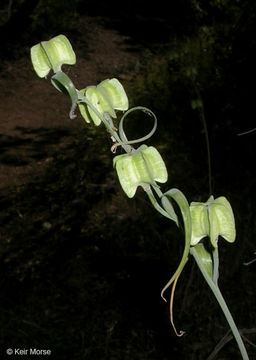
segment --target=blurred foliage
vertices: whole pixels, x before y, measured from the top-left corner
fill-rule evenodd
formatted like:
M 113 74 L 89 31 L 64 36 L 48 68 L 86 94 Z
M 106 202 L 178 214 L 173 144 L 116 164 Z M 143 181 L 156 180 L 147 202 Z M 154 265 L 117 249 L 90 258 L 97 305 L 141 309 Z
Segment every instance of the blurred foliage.
M 255 38 L 250 36 L 255 26 L 255 7 L 250 0 L 246 3 L 238 1 L 199 2 L 193 1 L 193 5 L 196 10 L 197 21 L 195 25 L 195 31 L 190 35 L 171 34 L 168 42 L 161 45 L 157 48 L 149 48 L 145 60 L 145 74 L 136 75 L 133 96 L 137 103 L 142 103 L 151 108 L 156 112 L 159 119 L 159 136 L 165 139 L 160 142 L 168 148 L 168 156 L 178 150 L 173 148 L 173 138 L 179 137 L 179 142 L 175 146 L 185 149 L 186 157 L 197 159 L 194 168 L 196 176 L 205 169 L 203 178 L 207 177 L 207 159 L 205 143 L 205 138 L 199 112 L 203 110 L 206 119 L 212 145 L 213 171 L 216 177 L 215 188 L 218 192 L 218 182 L 222 176 L 221 184 L 228 192 L 230 182 L 225 181 L 228 172 L 228 178 L 232 179 L 237 176 L 235 162 L 230 158 L 236 158 L 237 162 L 244 161 L 244 173 L 248 173 L 248 168 L 252 171 L 251 163 L 254 144 L 236 136 L 243 129 L 249 129 L 254 127 L 254 123 L 249 115 L 255 113 L 253 98 L 253 93 L 248 85 L 250 80 L 255 78 L 252 49 L 256 47 Z M 202 176 L 195 181 L 202 181 Z
M 47 0 L 46 1 L 40 0 L 19 0 L 21 1 L 5 2 L 5 6 L 1 9 L 0 26 L 0 38 L 1 44 L 0 57 L 3 58 L 10 57 L 8 58 L 19 57 L 24 53 L 24 46 L 29 45 L 30 47 L 33 42 L 37 42 L 42 39 L 48 39 L 63 32 L 67 33 L 72 27 L 74 30 L 74 23 L 77 17 L 76 8 L 78 0 L 71 1 L 65 0 L 61 1 Z M 9 37 L 5 37 L 7 33 Z
M 40 0 L 37 6 L 31 15 L 32 23 L 31 27 L 32 31 L 37 33 L 38 35 L 49 34 L 49 23 L 52 34 L 58 34 L 69 29 L 74 28 L 75 22 L 77 16 L 76 9 L 78 0 L 71 1 L 67 0 L 58 1 L 54 0 L 48 0 L 44 1 Z
M 73 16 L 75 13 L 78 0 L 72 1 L 62 0 L 64 1 L 48 0 L 44 1 L 40 0 L 35 1 L 25 0 L 18 0 L 14 1 L 10 0 L 6 0 L 2 3 L 0 13 L 0 26 L 3 26 L 12 21 L 13 18 L 17 19 L 18 16 L 21 17 L 25 15 L 32 21 L 32 29 L 38 28 L 37 29 L 39 32 L 41 28 L 45 30 L 49 24 L 52 26 L 70 27 L 73 21 Z M 24 14 L 25 9 L 28 11 Z

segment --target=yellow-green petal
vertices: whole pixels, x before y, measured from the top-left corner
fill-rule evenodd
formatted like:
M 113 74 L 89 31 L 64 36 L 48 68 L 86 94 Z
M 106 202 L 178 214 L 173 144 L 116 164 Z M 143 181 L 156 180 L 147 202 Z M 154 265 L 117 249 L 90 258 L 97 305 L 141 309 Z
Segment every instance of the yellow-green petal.
M 120 155 L 114 158 L 114 165 L 117 171 L 118 177 L 122 188 L 129 198 L 131 198 L 135 195 L 137 188 L 140 184 L 141 176 L 137 169 L 136 164 L 133 158 L 133 156 L 125 155 Z
M 37 44 L 32 47 L 30 51 L 31 59 L 33 67 L 37 75 L 41 78 L 47 76 L 51 69 L 51 65 L 46 54 L 41 45 L 42 44 Z
M 87 123 L 90 123 L 91 121 L 92 120 L 88 110 L 87 104 L 82 102 L 79 102 L 78 105 L 79 110 L 81 114 L 81 115 Z M 83 97 L 85 94 L 85 89 L 81 89 L 80 92 L 82 95 Z
M 62 35 L 59 35 L 55 37 L 48 41 L 44 41 L 41 43 L 43 48 L 44 48 L 51 64 L 54 72 L 60 71 L 63 64 L 73 65 L 76 61 L 76 56 L 70 43 L 66 36 Z
M 88 88 L 87 86 L 85 93 L 88 100 L 97 110 L 99 113 L 104 114 L 106 111 L 111 117 L 116 118 L 116 116 L 115 112 L 113 108 L 106 97 L 95 87 L 97 86 L 89 86 Z M 101 120 L 93 110 L 88 106 L 88 110 L 91 117 L 96 126 L 100 125 L 101 121 Z
M 207 208 L 204 203 L 196 202 L 192 202 L 190 206 L 190 210 L 192 222 L 192 228 L 191 245 L 193 246 L 197 244 L 201 239 L 209 235 L 209 224 L 208 219 Z
M 215 247 L 217 246 L 216 241 L 216 234 L 221 236 L 227 241 L 231 243 L 235 241 L 236 236 L 235 221 L 233 212 L 230 204 L 225 197 L 220 197 L 215 199 L 212 205 L 211 214 L 211 220 L 213 224 L 216 224 L 216 229 L 213 229 L 210 235 L 211 241 Z
M 168 175 L 166 167 L 161 155 L 160 154 L 157 149 L 151 146 L 150 146 L 143 149 L 142 152 L 146 158 L 147 161 L 149 165 L 151 173 L 152 173 L 154 180 L 161 183 L 165 183 L 168 179 Z
M 113 108 L 117 110 L 121 110 L 124 111 L 128 109 L 129 105 L 127 96 L 125 91 L 121 83 L 115 78 L 111 78 L 113 79 L 107 79 L 103 81 L 97 86 L 100 91 L 108 98 Z
M 63 35 L 59 35 L 48 41 L 44 41 L 32 47 L 30 52 L 31 54 L 31 60 L 35 71 L 39 77 L 45 77 L 49 73 L 51 69 L 55 72 L 61 71 L 61 66 L 64 64 L 74 65 L 76 61 L 76 56 L 68 39 Z

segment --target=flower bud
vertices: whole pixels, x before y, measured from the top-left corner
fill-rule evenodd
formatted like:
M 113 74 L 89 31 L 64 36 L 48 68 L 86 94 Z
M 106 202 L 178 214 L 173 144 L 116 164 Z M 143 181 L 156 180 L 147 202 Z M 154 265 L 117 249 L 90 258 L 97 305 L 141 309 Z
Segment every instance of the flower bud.
M 154 185 L 156 181 L 164 184 L 167 180 L 168 176 L 165 164 L 159 152 L 154 147 L 150 146 L 143 145 L 134 153 L 133 153 L 116 156 L 113 161 L 114 167 L 116 168 L 120 183 L 124 191 L 130 199 L 135 195 L 138 186 L 142 186 L 145 184 L 149 184 Z

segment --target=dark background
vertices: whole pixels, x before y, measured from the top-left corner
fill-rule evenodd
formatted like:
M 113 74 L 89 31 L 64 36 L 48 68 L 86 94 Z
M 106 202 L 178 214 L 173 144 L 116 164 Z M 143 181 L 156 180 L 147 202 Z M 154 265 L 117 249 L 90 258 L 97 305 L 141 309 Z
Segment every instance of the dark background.
M 155 212 L 140 189 L 132 201 L 123 194 L 112 166 L 111 144 L 102 127 L 84 126 L 80 116 L 73 123 L 68 119 L 69 101 L 51 88 L 48 81 L 38 79 L 30 67 L 29 50 L 34 44 L 62 33 L 70 39 L 78 57 L 95 66 L 95 71 L 89 72 L 78 59 L 77 67 L 66 68 L 69 75 L 83 87 L 109 77 L 119 77 L 128 93 L 131 106 L 144 105 L 156 112 L 159 124 L 157 133 L 147 143 L 157 147 L 165 160 L 169 175 L 168 184 L 162 185 L 163 191 L 176 187 L 183 191 L 189 201 L 206 201 L 210 195 L 205 131 L 202 120 L 206 120 L 210 141 L 213 196 L 227 196 L 235 213 L 238 240 L 232 245 L 220 239 L 220 287 L 239 328 L 247 330 L 246 337 L 255 343 L 255 263 L 244 265 L 255 257 L 255 131 L 241 136 L 237 135 L 255 128 L 255 28 L 256 4 L 254 0 L 236 1 L 223 0 L 201 1 L 192 0 L 147 2 L 143 1 L 118 2 L 112 1 L 20 1 L 4 1 L 0 11 L 0 94 L 1 98 L 0 157 L 1 168 L 0 211 L 1 226 L 0 235 L 0 348 L 1 358 L 13 358 L 4 354 L 7 348 L 25 348 L 52 349 L 51 359 L 161 360 L 176 359 L 206 359 L 228 331 L 228 325 L 191 258 L 180 279 L 176 290 L 174 314 L 177 328 L 187 331 L 182 338 L 176 338 L 170 326 L 168 305 L 161 300 L 160 291 L 175 270 L 183 248 L 183 239 L 175 225 Z M 108 66 L 97 55 L 101 50 L 95 36 L 105 32 L 119 38 L 123 53 L 113 52 L 111 59 L 118 61 L 119 66 Z M 240 355 L 233 339 L 216 354 L 216 359 L 239 359 Z M 126 125 L 131 138 L 136 138 L 148 128 L 147 120 L 138 118 Z M 256 358 L 255 346 L 245 342 L 251 360 Z M 125 62 L 126 57 L 132 59 L 128 66 Z

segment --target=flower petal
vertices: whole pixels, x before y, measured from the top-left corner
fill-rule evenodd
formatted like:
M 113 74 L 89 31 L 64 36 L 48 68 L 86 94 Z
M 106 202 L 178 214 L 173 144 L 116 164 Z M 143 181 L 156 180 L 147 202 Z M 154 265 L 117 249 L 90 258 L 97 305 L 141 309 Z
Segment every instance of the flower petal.
M 129 106 L 128 101 L 128 99 L 125 91 L 122 85 L 116 78 L 111 78 L 113 79 L 107 79 L 103 81 L 97 86 L 98 88 L 109 100 L 114 109 L 119 110 L 123 110 L 123 111 L 127 110 Z

